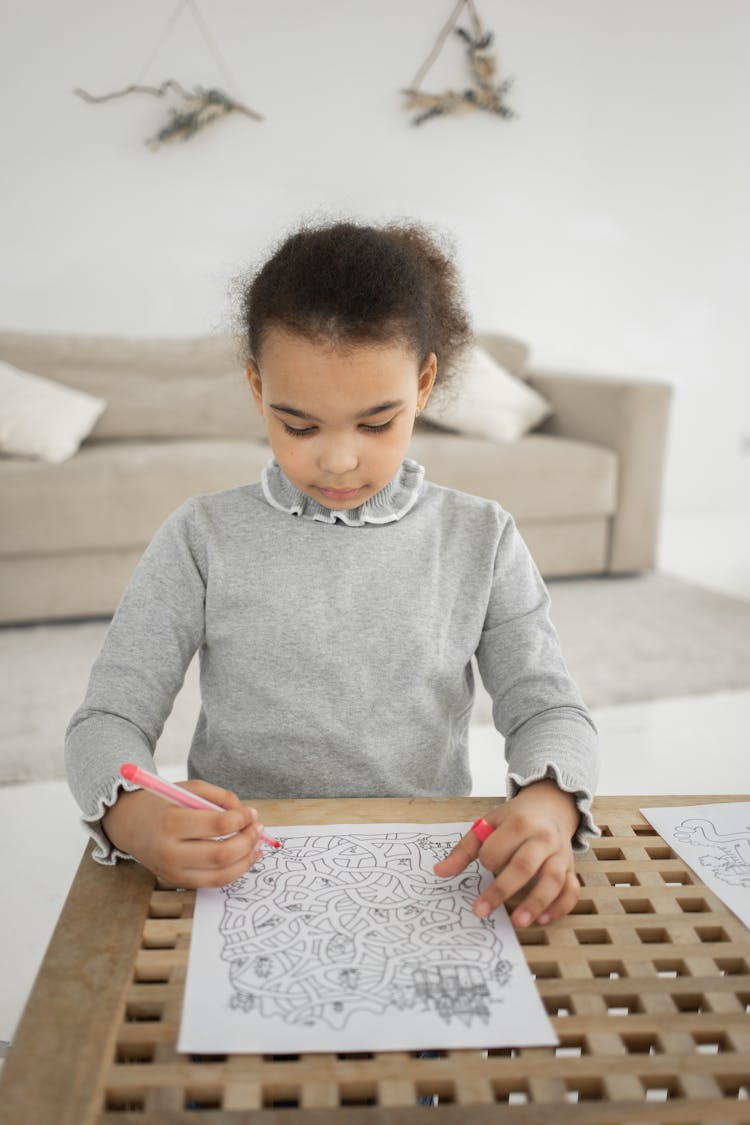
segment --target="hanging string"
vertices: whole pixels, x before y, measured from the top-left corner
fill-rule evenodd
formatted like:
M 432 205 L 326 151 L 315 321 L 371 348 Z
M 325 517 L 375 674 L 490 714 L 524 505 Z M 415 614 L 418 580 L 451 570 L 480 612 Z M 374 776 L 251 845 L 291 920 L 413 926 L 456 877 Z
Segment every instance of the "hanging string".
M 475 0 L 468 0 L 468 9 L 473 31 L 473 37 L 475 42 L 480 40 L 482 36 L 483 30 L 476 6 Z
M 229 88 L 233 88 L 233 92 L 238 96 L 238 88 L 226 62 L 211 34 L 194 0 L 187 0 L 188 5 L 207 46 L 213 57 L 223 74 Z
M 189 8 L 201 36 L 214 61 L 220 69 L 229 89 L 238 96 L 238 87 L 223 56 L 197 6 L 194 0 L 178 0 L 177 4 L 148 59 L 137 76 L 135 84 L 139 84 L 153 64 L 157 56 L 180 16 L 185 8 Z
M 453 12 L 441 31 L 431 52 L 417 73 L 411 85 L 411 89 L 418 90 L 420 84 L 429 69 L 439 54 L 447 38 L 455 26 L 467 0 L 459 0 L 456 4 Z
M 178 0 L 177 4 L 154 48 L 135 80 L 136 85 L 140 84 L 143 79 L 155 60 L 160 50 L 180 15 L 183 9 L 187 5 L 187 0 Z

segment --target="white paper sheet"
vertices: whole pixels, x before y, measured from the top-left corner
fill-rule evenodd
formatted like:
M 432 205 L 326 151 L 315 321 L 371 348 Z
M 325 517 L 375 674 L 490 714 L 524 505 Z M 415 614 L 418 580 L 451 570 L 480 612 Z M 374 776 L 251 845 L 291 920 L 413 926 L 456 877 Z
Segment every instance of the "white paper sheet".
M 698 874 L 701 879 L 737 916 L 746 926 L 750 927 L 750 802 L 716 802 L 707 804 L 672 807 L 644 808 L 640 810 L 669 846 Z
M 431 869 L 468 830 L 468 824 L 398 824 L 269 827 L 265 830 L 283 841 L 281 850 L 266 849 L 263 858 L 240 879 L 222 889 L 198 890 L 178 1050 L 195 1053 L 296 1053 L 550 1045 L 558 1043 L 504 907 L 485 920 L 474 916 L 470 905 L 492 876 L 475 862 L 457 877 L 440 879 Z

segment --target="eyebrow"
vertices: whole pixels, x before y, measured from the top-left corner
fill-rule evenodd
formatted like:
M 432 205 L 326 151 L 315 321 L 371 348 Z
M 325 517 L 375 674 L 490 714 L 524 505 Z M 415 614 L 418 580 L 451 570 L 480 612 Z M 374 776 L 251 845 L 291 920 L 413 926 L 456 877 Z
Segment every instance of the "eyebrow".
M 404 405 L 404 400 L 391 400 L 382 403 L 358 413 L 355 418 L 359 419 L 367 417 Z M 283 403 L 270 404 L 272 409 L 293 415 L 302 419 L 317 422 L 322 421 L 315 416 Z

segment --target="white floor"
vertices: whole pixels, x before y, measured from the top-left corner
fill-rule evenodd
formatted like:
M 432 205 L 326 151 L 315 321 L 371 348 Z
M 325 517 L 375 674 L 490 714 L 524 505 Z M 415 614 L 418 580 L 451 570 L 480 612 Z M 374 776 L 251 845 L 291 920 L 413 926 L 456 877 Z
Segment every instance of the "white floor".
M 750 690 L 606 708 L 594 712 L 602 748 L 601 794 L 720 793 L 750 794 Z M 5 1044 L 11 1039 L 81 856 L 85 838 L 78 822 L 78 810 L 63 781 L 0 787 L 0 852 L 5 858 L 3 874 L 4 909 L 0 925 L 0 1066 Z M 750 513 L 668 517 L 664 522 L 660 552 L 660 569 L 750 601 Z M 475 795 L 491 795 L 504 791 L 502 740 L 491 726 L 472 726 L 471 751 Z M 177 766 L 162 772 L 175 781 L 182 771 Z

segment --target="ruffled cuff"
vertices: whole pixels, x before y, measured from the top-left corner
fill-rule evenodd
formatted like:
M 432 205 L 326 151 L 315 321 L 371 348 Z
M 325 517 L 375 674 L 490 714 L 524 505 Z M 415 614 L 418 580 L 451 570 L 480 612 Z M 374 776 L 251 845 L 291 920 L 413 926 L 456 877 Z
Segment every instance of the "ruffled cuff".
M 589 838 L 601 836 L 601 831 L 594 821 L 591 811 L 593 796 L 588 789 L 576 783 L 573 778 L 563 775 L 556 763 L 548 761 L 542 766 L 536 767 L 529 773 L 525 775 L 509 772 L 506 778 L 506 794 L 509 799 L 517 795 L 520 789 L 536 781 L 547 779 L 552 779 L 561 791 L 574 794 L 577 807 L 580 814 L 579 823 L 572 839 L 573 850 L 581 854 L 589 850 Z
M 102 819 L 106 811 L 114 805 L 121 791 L 133 791 L 139 789 L 138 785 L 128 782 L 119 776 L 115 776 L 101 784 L 94 795 L 95 809 L 91 814 L 84 814 L 81 819 L 81 823 L 88 834 L 95 842 L 96 846 L 92 854 L 92 858 L 103 865 L 114 865 L 119 860 L 134 860 L 132 856 L 115 847 L 109 839 L 102 826 Z

